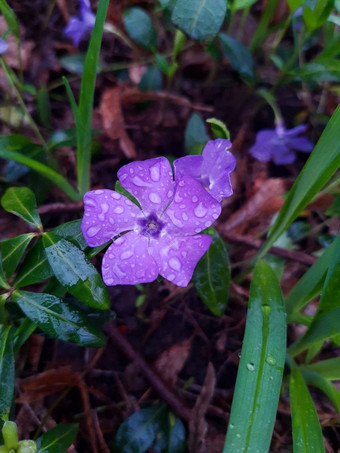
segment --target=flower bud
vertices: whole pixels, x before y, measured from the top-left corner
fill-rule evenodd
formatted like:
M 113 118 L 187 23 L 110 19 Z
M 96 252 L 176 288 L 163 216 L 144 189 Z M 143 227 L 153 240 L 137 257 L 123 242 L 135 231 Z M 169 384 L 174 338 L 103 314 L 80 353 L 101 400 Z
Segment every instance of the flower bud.
M 5 446 L 7 450 L 16 449 L 18 445 L 18 437 L 17 426 L 15 422 L 10 421 L 6 421 L 3 426 L 2 430 L 2 434 L 4 439 Z
M 20 440 L 18 447 L 16 451 L 16 453 L 35 453 L 37 452 L 37 448 L 36 443 L 32 440 L 22 440 L 21 442 Z

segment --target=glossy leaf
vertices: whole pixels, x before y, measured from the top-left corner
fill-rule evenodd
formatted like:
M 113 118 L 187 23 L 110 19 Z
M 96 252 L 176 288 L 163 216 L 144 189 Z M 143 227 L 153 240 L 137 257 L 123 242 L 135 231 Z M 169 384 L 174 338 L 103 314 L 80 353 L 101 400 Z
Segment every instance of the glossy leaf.
M 291 371 L 290 382 L 290 399 L 293 434 L 293 449 L 294 453 L 302 453 L 311 452 L 320 453 L 325 452 L 321 428 L 316 410 L 304 380 L 297 366 L 294 364 Z
M 31 320 L 26 317 L 22 320 L 22 321 L 19 326 L 15 332 L 14 337 L 14 354 L 17 355 L 19 351 L 23 344 L 24 344 L 37 328 L 37 325 L 32 322 Z
M 63 453 L 70 447 L 74 440 L 78 431 L 79 424 L 61 424 L 51 429 L 38 438 L 36 442 L 37 448 L 37 453 Z
M 317 372 L 304 369 L 303 371 L 300 367 L 303 377 L 307 385 L 313 386 L 317 388 L 323 392 L 332 402 L 338 412 L 340 413 L 340 391 L 330 382 L 324 376 Z
M 51 337 L 64 341 L 74 342 L 82 346 L 91 347 L 101 347 L 105 345 L 105 336 L 97 327 L 90 323 L 84 313 L 57 297 L 49 294 L 41 293 L 36 293 L 25 291 L 17 290 L 12 293 L 12 298 L 29 319 L 43 331 Z
M 154 27 L 151 19 L 147 12 L 141 8 L 137 7 L 133 7 L 128 9 L 124 12 L 123 19 L 125 28 L 132 40 L 144 47 L 152 51 L 156 48 L 156 31 Z
M 185 147 L 188 154 L 201 154 L 205 143 L 209 140 L 209 136 L 207 135 L 205 123 L 199 115 L 194 112 L 190 117 L 186 126 L 185 133 Z
M 16 38 L 18 41 L 20 37 L 20 31 L 19 24 L 15 15 L 13 11 L 5 0 L 0 0 L 0 10 L 6 22 L 8 27 L 13 34 Z
M 328 123 L 315 148 L 293 186 L 289 192 L 284 205 L 281 210 L 262 249 L 260 251 L 257 258 L 263 256 L 269 249 L 276 240 L 288 227 L 321 189 L 325 185 L 340 166 L 340 143 L 338 137 L 338 132 L 340 128 L 340 106 L 338 106 Z
M 103 32 L 109 1 L 110 0 L 101 0 L 98 5 L 95 24 L 92 32 L 89 46 L 84 65 L 84 70 L 81 83 L 78 114 L 80 114 L 76 123 L 77 137 L 77 182 L 80 199 L 90 187 L 90 173 L 91 155 L 92 133 L 92 120 L 94 93 L 95 89 L 96 76 L 100 53 Z
M 311 31 L 315 30 L 322 26 L 327 19 L 332 10 L 334 6 L 334 0 L 319 0 L 314 3 L 314 7 L 310 7 L 308 3 L 303 9 L 303 18 L 305 23 L 308 30 Z
M 8 415 L 11 407 L 14 389 L 15 373 L 13 346 L 13 340 L 14 328 L 11 326 L 5 326 L 0 324 L 0 417 L 6 414 Z
M 230 139 L 230 133 L 225 124 L 220 120 L 216 118 L 209 118 L 205 121 L 210 125 L 213 135 L 214 140 L 215 139 L 219 138 L 226 139 Z
M 3 267 L 8 278 L 10 278 L 17 267 L 28 245 L 34 236 L 34 233 L 29 233 L 27 234 L 23 234 L 8 240 L 1 241 L 0 245 L 1 249 Z
M 69 293 L 84 303 L 84 304 L 97 309 L 107 309 L 110 305 L 110 301 L 106 287 L 103 282 L 101 277 L 95 268 L 83 252 L 70 242 L 51 233 L 45 233 L 43 237 L 43 242 L 48 261 L 56 277 L 62 285 L 66 287 Z
M 242 78 L 247 81 L 250 82 L 254 81 L 255 77 L 255 71 L 253 59 L 249 51 L 245 48 L 241 42 L 234 38 L 222 32 L 219 34 L 219 38 L 225 53 L 228 58 L 231 65 L 235 71 L 237 71 Z
M 246 327 L 242 349 L 225 446 L 223 452 L 259 451 L 264 453 L 269 450 L 275 419 L 280 391 L 286 351 L 286 324 L 283 300 L 279 283 L 276 276 L 272 270 L 265 262 L 259 261 L 255 267 L 250 289 L 249 307 L 247 316 Z
M 130 416 L 119 428 L 116 434 L 114 445 L 114 451 L 117 453 L 144 453 L 150 446 L 154 446 L 155 450 L 161 453 L 185 453 L 186 449 L 186 438 L 185 429 L 181 421 L 172 414 L 168 412 L 165 406 L 161 405 L 157 405 L 152 407 L 142 409 Z
M 1 255 L 1 250 L 0 253 L 0 287 L 3 288 L 7 289 L 11 287 L 10 286 L 7 281 L 3 268 L 2 258 Z
M 25 187 L 12 187 L 7 189 L 1 200 L 2 207 L 7 211 L 17 215 L 40 230 L 42 227 L 41 220 L 37 210 L 36 201 L 35 197 L 32 191 Z
M 199 295 L 202 301 L 212 313 L 221 317 L 224 313 L 227 305 L 229 292 L 230 274 L 227 251 L 224 243 L 216 231 L 212 227 L 204 233 L 206 233 L 212 236 L 212 242 L 209 248 L 197 265 L 193 275 L 193 281 L 195 288 Z
M 255 2 L 256 4 L 256 0 L 234 0 L 231 5 L 232 10 L 234 11 L 243 9 L 248 8 L 254 4 Z
M 227 0 L 177 0 L 174 7 L 171 18 L 174 24 L 176 25 L 189 35 L 195 40 L 206 41 L 211 39 L 216 36 L 225 18 L 227 7 Z
M 329 359 L 323 360 L 313 363 L 307 365 L 299 366 L 302 371 L 306 370 L 307 371 L 314 371 L 320 374 L 325 378 L 329 380 L 340 380 L 340 357 L 337 357 Z
M 17 288 L 29 285 L 46 280 L 52 276 L 53 272 L 48 262 L 44 247 L 40 238 L 27 254 L 20 268 L 14 281 L 14 284 Z
M 62 224 L 55 228 L 51 230 L 52 233 L 62 238 L 67 239 L 73 243 L 79 248 L 84 251 L 87 246 L 85 240 L 80 227 L 82 219 L 79 219 Z

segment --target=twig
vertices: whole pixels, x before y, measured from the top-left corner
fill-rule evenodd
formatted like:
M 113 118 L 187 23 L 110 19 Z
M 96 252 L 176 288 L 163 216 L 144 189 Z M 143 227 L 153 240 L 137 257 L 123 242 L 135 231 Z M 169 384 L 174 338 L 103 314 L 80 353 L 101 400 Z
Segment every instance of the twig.
M 269 253 L 290 260 L 299 262 L 308 266 L 312 266 L 318 258 L 299 251 L 289 250 L 278 247 L 272 247 L 269 249 Z M 233 243 L 237 243 L 241 244 L 246 245 L 252 248 L 259 249 L 261 248 L 264 242 L 259 239 L 254 239 L 247 236 L 242 235 L 234 233 L 219 230 L 222 236 L 226 241 Z
M 128 359 L 137 364 L 144 376 L 153 388 L 159 395 L 171 408 L 177 416 L 187 421 L 190 421 L 190 409 L 184 406 L 177 396 L 169 390 L 161 379 L 150 367 L 141 355 L 132 348 L 132 347 L 114 325 L 113 322 L 105 326 L 104 331 L 107 335 L 115 344 L 125 354 Z
M 80 211 L 83 207 L 83 203 L 82 202 L 70 203 L 65 203 L 55 202 L 57 203 L 52 203 L 40 206 L 38 209 L 39 214 L 41 215 L 54 214 L 58 214 L 61 212 L 76 212 Z

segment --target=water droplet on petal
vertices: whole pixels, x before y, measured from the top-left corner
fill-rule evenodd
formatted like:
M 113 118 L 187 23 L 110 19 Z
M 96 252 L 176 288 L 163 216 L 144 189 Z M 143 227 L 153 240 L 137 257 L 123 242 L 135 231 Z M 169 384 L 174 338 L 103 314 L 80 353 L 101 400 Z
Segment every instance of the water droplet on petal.
M 197 217 L 201 218 L 205 216 L 208 210 L 203 206 L 202 202 L 201 201 L 198 206 L 194 209 L 194 213 Z
M 171 190 L 169 190 L 167 194 L 167 197 L 170 198 L 173 196 L 173 191 Z
M 174 258 L 170 258 L 169 262 L 169 266 L 173 269 L 177 271 L 179 271 L 181 268 L 181 264 L 179 260 L 177 258 L 173 257 Z
M 96 204 L 94 200 L 87 198 L 84 202 L 85 206 L 89 206 L 96 207 Z
M 195 203 L 198 201 L 198 197 L 197 196 L 193 196 L 192 198 L 192 202 Z
M 104 192 L 104 190 L 96 190 L 93 192 L 97 195 L 103 194 Z
M 161 203 L 161 198 L 157 193 L 151 192 L 149 195 L 149 197 L 150 201 L 154 203 L 159 204 Z
M 124 210 L 121 206 L 117 206 L 114 210 L 114 213 L 119 214 L 123 213 L 124 211 Z
M 129 250 L 124 252 L 121 255 L 121 259 L 124 260 L 128 259 L 129 258 L 133 255 L 133 252 Z
M 118 200 L 122 197 L 121 196 L 119 193 L 115 192 L 111 192 L 111 197 L 114 199 Z
M 179 183 L 179 186 L 183 187 L 185 183 L 184 182 L 182 179 Z
M 188 215 L 186 213 L 182 213 L 182 217 L 184 221 L 187 221 L 188 219 Z
M 136 176 L 132 178 L 132 181 L 136 186 L 141 187 L 149 187 L 153 186 L 151 184 L 147 182 L 142 180 L 139 176 Z
M 93 237 L 100 231 L 101 227 L 99 226 L 94 226 L 90 227 L 87 231 L 87 235 L 90 237 Z
M 152 180 L 156 182 L 159 181 L 160 177 L 160 167 L 158 163 L 150 168 L 150 175 Z
M 167 276 L 167 280 L 172 281 L 175 279 L 175 274 L 171 274 Z

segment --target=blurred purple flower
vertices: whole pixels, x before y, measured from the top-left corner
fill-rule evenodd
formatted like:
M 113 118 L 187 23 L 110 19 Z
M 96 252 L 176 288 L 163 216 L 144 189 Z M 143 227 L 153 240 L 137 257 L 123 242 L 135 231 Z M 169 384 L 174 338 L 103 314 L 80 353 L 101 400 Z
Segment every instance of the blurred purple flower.
M 185 174 L 189 175 L 201 183 L 205 189 L 209 192 L 211 196 L 221 203 L 222 198 L 231 196 L 233 192 L 230 179 L 231 172 L 236 168 L 236 159 L 229 150 L 232 145 L 230 141 L 225 139 L 217 139 L 208 141 L 201 155 L 185 156 L 174 161 L 175 178 L 181 178 Z
M 8 48 L 8 44 L 7 43 L 4 39 L 0 38 L 0 55 L 6 52 Z
M 256 137 L 256 141 L 249 151 L 253 157 L 262 162 L 267 162 L 271 160 L 277 165 L 292 164 L 296 159 L 296 155 L 295 151 L 310 153 L 314 147 L 313 143 L 308 139 L 304 137 L 298 137 L 307 129 L 307 125 L 300 125 L 288 131 L 281 122 L 277 124 L 276 129 L 265 129 L 258 132 Z
M 72 39 L 75 46 L 78 46 L 85 33 L 91 32 L 94 26 L 96 15 L 92 12 L 89 0 L 79 0 L 80 8 L 80 18 L 72 16 L 69 22 L 64 31 L 65 35 Z
M 160 275 L 179 286 L 187 287 L 197 263 L 210 246 L 211 237 L 207 235 L 196 235 L 209 226 L 218 218 L 221 211 L 220 203 L 210 196 L 201 184 L 188 175 L 184 175 L 175 182 L 169 161 L 163 157 L 141 161 L 133 162 L 122 167 L 118 172 L 118 178 L 122 186 L 140 202 L 141 209 L 126 197 L 117 192 L 104 189 L 87 192 L 84 197 L 85 212 L 81 228 L 87 244 L 92 247 L 99 246 L 123 232 L 126 232 L 111 244 L 104 256 L 102 266 L 103 281 L 108 285 L 133 284 L 153 281 Z

